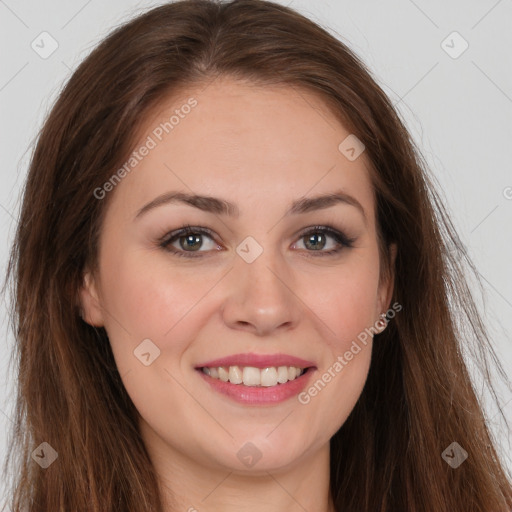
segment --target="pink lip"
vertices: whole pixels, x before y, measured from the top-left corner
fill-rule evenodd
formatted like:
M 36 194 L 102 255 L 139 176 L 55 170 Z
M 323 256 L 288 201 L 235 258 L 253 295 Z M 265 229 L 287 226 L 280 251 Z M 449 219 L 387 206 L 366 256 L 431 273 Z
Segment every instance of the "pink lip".
M 198 365 L 194 368 L 230 366 L 249 366 L 261 369 L 269 367 L 290 366 L 303 368 L 314 367 L 316 368 L 313 362 L 289 355 L 283 354 L 261 355 L 250 353 L 245 353 L 243 354 L 237 354 L 230 356 L 205 362 Z
M 206 375 L 202 370 L 196 369 L 204 381 L 215 391 L 241 404 L 255 406 L 261 405 L 261 406 L 277 404 L 296 396 L 303 391 L 311 380 L 315 370 L 311 368 L 305 373 L 295 379 L 284 384 L 278 384 L 274 386 L 266 387 L 246 386 L 242 384 L 234 384 L 229 382 L 224 382 Z

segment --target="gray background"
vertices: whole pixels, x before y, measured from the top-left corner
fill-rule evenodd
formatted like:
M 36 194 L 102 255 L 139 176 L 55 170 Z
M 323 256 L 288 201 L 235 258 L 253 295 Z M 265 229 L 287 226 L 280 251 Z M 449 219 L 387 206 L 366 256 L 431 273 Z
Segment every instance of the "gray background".
M 350 46 L 368 65 L 377 80 L 396 105 L 440 184 L 440 188 L 461 238 L 478 268 L 483 282 L 485 295 L 480 303 L 497 350 L 508 373 L 512 374 L 512 246 L 510 226 L 512 219 L 512 64 L 510 54 L 512 47 L 512 0 L 450 1 L 402 0 L 349 2 L 344 0 L 288 0 L 279 2 L 294 7 L 322 25 Z M 0 264 L 4 269 L 19 207 L 19 193 L 24 180 L 34 139 L 59 90 L 77 65 L 108 32 L 133 16 L 163 2 L 117 0 L 108 2 L 77 0 L 0 0 L 0 39 L 1 53 L 0 86 L 1 129 L 0 204 Z M 0 361 L 2 384 L 0 395 L 0 461 L 5 459 L 7 438 L 11 422 L 15 381 L 8 364 L 13 340 L 8 328 L 4 297 L 0 306 L 3 340 Z M 483 391 L 482 399 L 501 453 L 512 472 L 511 434 L 500 421 L 499 410 Z M 499 406 L 512 422 L 512 386 L 498 384 Z M 30 46 L 38 44 L 40 52 L 52 48 L 50 39 L 41 40 L 44 30 L 59 44 L 54 53 L 44 59 Z M 480 393 L 483 385 L 479 374 L 474 372 L 476 388 Z M 448 35 L 457 30 L 464 40 Z M 466 40 L 469 47 L 459 55 Z

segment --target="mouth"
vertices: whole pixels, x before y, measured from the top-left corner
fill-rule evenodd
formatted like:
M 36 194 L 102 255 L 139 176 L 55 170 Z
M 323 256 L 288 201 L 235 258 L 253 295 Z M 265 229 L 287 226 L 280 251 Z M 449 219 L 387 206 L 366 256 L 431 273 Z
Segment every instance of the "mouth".
M 200 367 L 195 369 L 200 378 L 208 385 L 208 389 L 222 397 L 246 406 L 270 406 L 278 404 L 297 396 L 303 391 L 312 379 L 317 367 L 290 367 L 284 366 L 263 368 L 236 366 L 224 367 Z
M 262 368 L 251 366 L 244 366 L 232 365 L 234 366 L 204 367 L 195 368 L 211 378 L 227 383 L 249 387 L 273 387 L 283 385 L 300 377 L 314 367 L 278 366 L 273 366 Z

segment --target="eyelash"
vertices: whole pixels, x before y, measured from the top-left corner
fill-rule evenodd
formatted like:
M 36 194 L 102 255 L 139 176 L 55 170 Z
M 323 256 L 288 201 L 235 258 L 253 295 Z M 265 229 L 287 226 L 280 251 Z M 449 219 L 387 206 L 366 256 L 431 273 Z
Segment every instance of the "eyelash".
M 200 258 L 205 256 L 198 254 L 193 254 L 193 252 L 178 250 L 170 246 L 170 244 L 182 237 L 194 234 L 206 235 L 213 240 L 213 232 L 207 228 L 197 227 L 193 227 L 189 225 L 184 225 L 179 229 L 172 232 L 168 233 L 158 241 L 159 246 L 163 249 L 179 257 L 192 258 Z M 308 228 L 301 232 L 299 239 L 303 238 L 308 235 L 320 233 L 330 236 L 340 245 L 337 248 L 326 251 L 305 251 L 312 253 L 318 252 L 309 256 L 316 257 L 333 256 L 346 248 L 352 248 L 356 238 L 349 238 L 343 233 L 329 226 L 325 226 L 316 226 Z

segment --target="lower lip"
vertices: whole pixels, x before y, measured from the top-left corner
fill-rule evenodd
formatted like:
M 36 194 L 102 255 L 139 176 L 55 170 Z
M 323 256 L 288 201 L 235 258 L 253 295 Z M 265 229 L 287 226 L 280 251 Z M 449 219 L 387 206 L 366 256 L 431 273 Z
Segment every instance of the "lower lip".
M 230 398 L 239 403 L 250 405 L 256 405 L 275 404 L 280 403 L 297 395 L 305 388 L 314 372 L 315 368 L 311 367 L 299 377 L 284 384 L 278 384 L 275 386 L 266 387 L 246 386 L 242 384 L 235 384 L 210 377 L 204 373 L 201 369 L 197 369 L 203 379 L 216 391 Z

